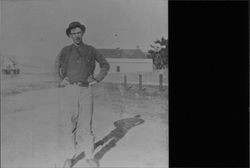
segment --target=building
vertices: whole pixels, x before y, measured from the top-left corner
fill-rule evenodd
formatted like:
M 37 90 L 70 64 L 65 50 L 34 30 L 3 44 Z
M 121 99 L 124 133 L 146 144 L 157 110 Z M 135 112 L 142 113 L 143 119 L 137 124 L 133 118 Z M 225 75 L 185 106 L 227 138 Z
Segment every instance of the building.
M 5 56 L 6 57 L 1 57 L 1 69 L 3 74 L 9 75 L 14 74 L 14 75 L 19 74 L 20 74 L 20 70 L 18 66 L 18 64 L 13 58 Z
M 110 65 L 110 69 L 109 73 L 128 73 L 133 72 L 131 73 L 138 72 L 152 72 L 153 70 L 153 66 L 152 59 L 148 59 L 146 55 L 139 49 L 121 49 L 117 48 L 119 49 L 98 49 L 99 52 L 106 58 Z M 99 66 L 96 67 L 96 72 L 100 71 L 99 70 Z

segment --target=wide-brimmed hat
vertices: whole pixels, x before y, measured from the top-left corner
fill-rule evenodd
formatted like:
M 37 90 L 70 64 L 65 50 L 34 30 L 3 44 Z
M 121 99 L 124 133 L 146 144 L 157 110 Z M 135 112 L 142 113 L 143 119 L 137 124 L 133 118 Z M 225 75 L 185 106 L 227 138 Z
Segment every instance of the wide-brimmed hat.
M 71 29 L 78 27 L 81 28 L 81 29 L 83 32 L 84 33 L 86 29 L 85 25 L 83 25 L 80 23 L 76 21 L 72 22 L 71 22 L 66 30 L 66 33 L 68 37 L 70 34 Z

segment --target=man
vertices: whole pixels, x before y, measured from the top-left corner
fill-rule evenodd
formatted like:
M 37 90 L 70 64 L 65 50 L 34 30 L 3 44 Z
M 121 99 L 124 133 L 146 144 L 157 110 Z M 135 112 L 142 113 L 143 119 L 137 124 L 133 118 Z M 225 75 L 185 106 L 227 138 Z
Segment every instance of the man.
M 103 56 L 93 47 L 82 42 L 82 38 L 85 32 L 86 27 L 77 21 L 70 23 L 66 31 L 67 36 L 72 39 L 73 43 L 70 45 L 63 48 L 57 58 L 56 64 L 57 66 L 57 72 L 59 79 L 59 86 L 61 91 L 60 102 L 62 102 L 58 116 L 60 125 L 59 126 L 59 144 L 66 156 L 64 167 L 72 167 L 72 160 L 79 154 L 84 151 L 85 153 L 85 161 L 91 165 L 99 165 L 93 159 L 93 148 L 94 143 L 93 141 L 94 137 L 92 129 L 93 101 L 92 88 L 98 83 L 102 81 L 107 74 L 110 68 L 109 64 Z M 96 75 L 94 75 L 95 65 L 96 60 L 100 66 L 100 72 Z

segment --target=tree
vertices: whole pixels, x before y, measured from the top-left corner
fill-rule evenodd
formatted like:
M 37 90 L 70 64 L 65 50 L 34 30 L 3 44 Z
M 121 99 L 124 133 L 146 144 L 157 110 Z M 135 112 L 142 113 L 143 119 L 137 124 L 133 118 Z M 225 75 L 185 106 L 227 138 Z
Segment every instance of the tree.
M 168 39 L 166 39 L 163 37 L 162 36 L 161 40 L 156 40 L 153 45 L 150 45 L 151 49 L 148 51 L 149 55 L 149 58 L 152 58 L 153 60 L 154 67 L 157 69 L 164 69 L 168 67 Z

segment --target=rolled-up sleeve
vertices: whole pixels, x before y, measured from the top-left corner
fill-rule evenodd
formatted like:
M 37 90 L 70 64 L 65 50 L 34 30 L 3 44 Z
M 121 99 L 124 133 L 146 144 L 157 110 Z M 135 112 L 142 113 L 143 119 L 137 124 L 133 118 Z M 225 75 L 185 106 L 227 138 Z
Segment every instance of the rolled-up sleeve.
M 94 77 L 98 82 L 102 81 L 105 78 L 109 71 L 110 67 L 109 63 L 107 61 L 105 58 L 97 49 L 93 48 L 94 51 L 92 52 L 94 52 L 95 60 L 99 63 L 100 69 L 99 73 Z

